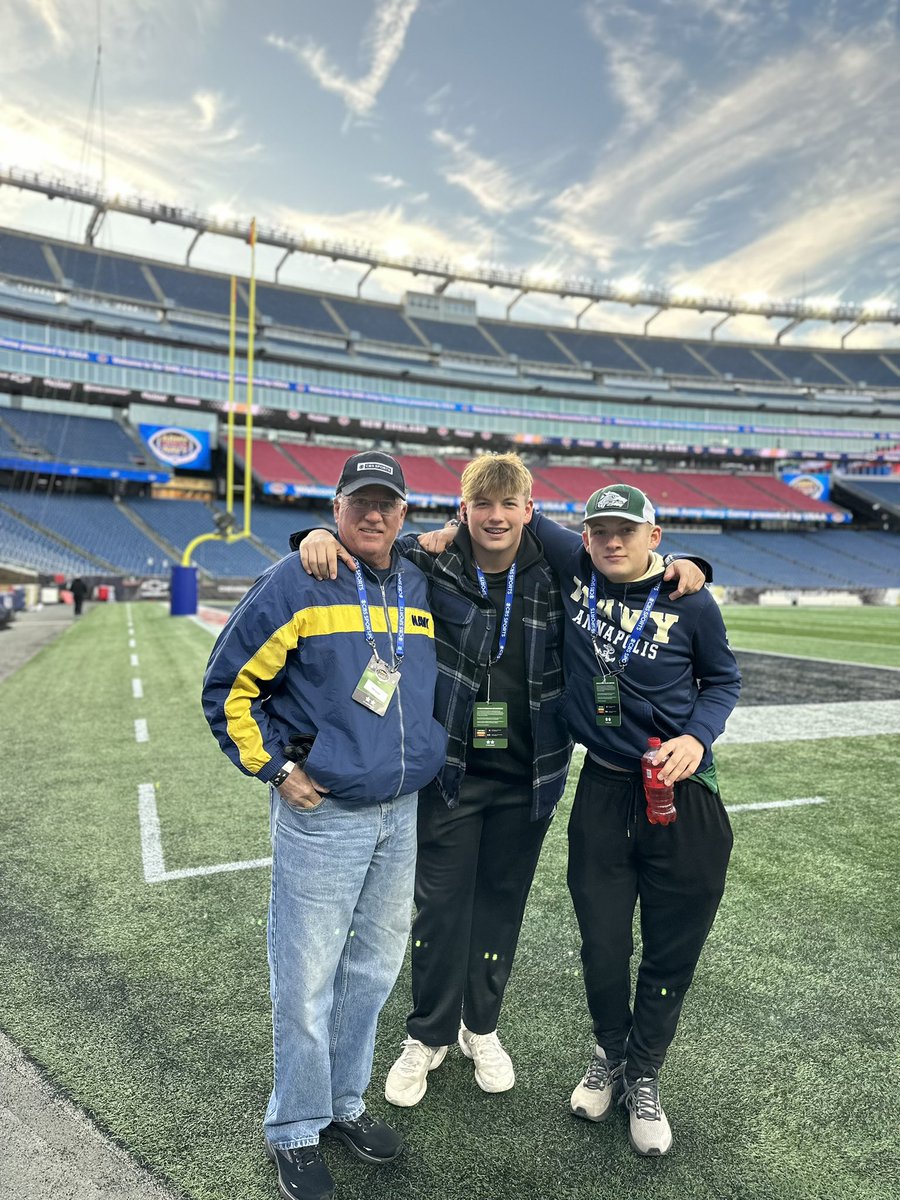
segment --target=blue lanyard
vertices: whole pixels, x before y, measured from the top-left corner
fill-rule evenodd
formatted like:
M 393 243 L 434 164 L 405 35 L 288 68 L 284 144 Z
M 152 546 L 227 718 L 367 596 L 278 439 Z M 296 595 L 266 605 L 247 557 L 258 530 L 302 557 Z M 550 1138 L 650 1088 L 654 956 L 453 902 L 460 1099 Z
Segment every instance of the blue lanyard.
M 506 647 L 509 624 L 513 603 L 516 574 L 516 565 L 514 561 L 508 572 L 503 616 L 501 623 L 497 656 L 489 660 L 489 666 L 496 664 L 502 657 Z M 488 599 L 488 586 L 486 578 L 480 566 L 475 562 L 475 567 L 480 588 L 483 598 Z
M 365 638 L 377 659 L 379 658 L 373 631 L 365 581 L 361 568 L 357 565 L 355 575 L 360 607 L 364 626 Z M 405 638 L 405 604 L 402 581 L 402 570 L 397 575 L 397 600 L 398 626 L 396 638 L 396 647 L 392 649 L 394 660 L 391 668 L 396 669 L 403 659 Z M 388 632 L 391 633 L 389 620 L 387 620 Z
M 644 628 L 660 592 L 661 584 L 661 579 L 651 590 L 646 600 L 641 614 L 625 644 L 619 659 L 620 669 L 624 670 Z M 600 657 L 597 651 L 597 572 L 592 570 L 591 580 L 588 597 L 589 619 L 589 632 L 599 662 Z

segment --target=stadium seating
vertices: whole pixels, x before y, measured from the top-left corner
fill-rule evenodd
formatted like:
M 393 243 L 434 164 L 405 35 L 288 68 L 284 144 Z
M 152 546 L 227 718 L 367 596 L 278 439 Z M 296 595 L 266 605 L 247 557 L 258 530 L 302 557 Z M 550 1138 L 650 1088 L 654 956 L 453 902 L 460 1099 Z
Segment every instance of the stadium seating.
M 83 496 L 20 492 L 1 493 L 3 502 L 50 533 L 64 539 L 84 552 L 104 560 L 119 571 L 138 574 L 163 574 L 168 572 L 173 560 L 171 553 L 150 538 L 126 516 L 121 505 L 104 496 Z M 96 564 L 91 569 L 95 574 L 98 569 Z
M 653 372 L 666 375 L 711 379 L 715 377 L 714 372 L 704 363 L 691 353 L 685 344 L 667 340 L 647 338 L 632 338 L 621 336 L 617 340 Z
M 60 574 L 70 577 L 77 574 L 96 574 L 103 571 L 101 567 L 67 548 L 55 539 L 37 531 L 4 509 L 9 494 L 0 492 L 0 564 L 23 568 L 43 574 L 54 576 Z
M 392 306 L 369 304 L 358 301 L 330 297 L 328 303 L 346 327 L 348 333 L 356 333 L 365 340 L 425 349 L 427 344 L 425 340 L 417 335 L 399 311 Z
M 783 382 L 782 376 L 751 348 L 710 342 L 694 348 L 713 370 L 723 377 L 746 382 L 757 381 L 765 383 Z
M 311 482 L 309 475 L 305 472 L 285 453 L 287 447 L 281 447 L 269 441 L 253 438 L 252 470 L 254 477 L 263 482 L 307 484 Z M 234 437 L 235 456 L 242 464 L 246 462 L 246 439 L 242 437 Z
M 128 500 L 128 507 L 161 538 L 178 550 L 179 561 L 183 550 L 198 534 L 214 532 L 213 514 L 209 507 L 201 502 L 185 500 L 150 500 L 141 498 Z M 225 578 L 255 578 L 271 564 L 272 559 L 266 556 L 250 540 L 241 540 L 229 544 L 219 541 L 202 542 L 192 553 L 192 562 L 216 577 Z M 239 514 L 238 526 L 243 524 Z
M 312 445 L 305 445 L 294 443 L 284 443 L 283 451 L 300 466 L 314 483 L 330 488 L 334 488 L 340 476 L 343 466 L 352 450 L 337 449 Z
M 458 493 L 459 480 L 455 474 L 434 457 L 423 455 L 399 455 L 398 460 L 403 471 L 408 491 L 414 493 L 444 495 L 455 497 Z
M 172 302 L 179 308 L 213 314 L 222 317 L 228 316 L 230 309 L 230 280 L 224 276 L 215 276 L 188 269 L 153 263 L 152 273 L 167 300 Z M 247 309 L 239 286 L 237 297 L 237 313 L 239 318 L 246 319 Z
M 58 282 L 46 258 L 41 241 L 28 237 L 20 236 L 3 230 L 0 234 L 0 273 L 5 276 L 58 287 Z
M 521 361 L 574 367 L 579 365 L 555 343 L 549 333 L 537 326 L 531 327 L 484 320 L 480 322 L 481 327 L 507 354 L 514 355 Z
M 0 420 L 12 430 L 17 446 L 15 453 L 31 450 L 48 460 L 77 464 L 127 468 L 149 463 L 156 465 L 148 449 L 140 447 L 117 422 L 110 419 L 1 407 Z
M 814 353 L 805 350 L 770 347 L 760 352 L 771 365 L 788 381 L 823 386 L 827 388 L 847 387 L 847 381 L 843 378 Z
M 475 356 L 483 358 L 500 358 L 500 353 L 486 338 L 479 327 L 475 325 L 436 321 L 417 317 L 413 323 L 423 334 L 427 345 L 439 345 L 444 352 Z
M 632 356 L 613 335 L 589 332 L 575 332 L 568 330 L 554 330 L 554 335 L 573 355 L 579 363 L 589 362 L 596 370 L 618 373 L 647 375 L 647 371 L 643 364 Z
M 274 324 L 338 337 L 342 331 L 327 310 L 319 297 L 295 290 L 258 284 L 256 299 L 258 313 L 269 318 Z
M 148 283 L 138 263 L 123 256 L 101 253 L 69 245 L 54 246 L 53 252 L 64 276 L 76 290 L 130 300 L 155 306 L 159 306 L 159 299 Z
M 853 384 L 862 387 L 900 388 L 900 363 L 874 353 L 860 352 L 824 352 L 820 351 L 817 356 L 822 358 L 834 369 L 838 371 Z M 894 369 L 888 364 L 894 361 Z

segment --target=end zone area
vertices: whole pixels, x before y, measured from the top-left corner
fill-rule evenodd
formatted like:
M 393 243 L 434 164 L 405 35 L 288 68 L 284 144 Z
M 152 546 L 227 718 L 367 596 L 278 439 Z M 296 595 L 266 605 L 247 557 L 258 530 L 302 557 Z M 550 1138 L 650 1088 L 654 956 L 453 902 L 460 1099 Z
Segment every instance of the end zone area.
M 416 1109 L 391 1110 L 380 1092 L 403 1035 L 410 994 L 404 972 L 381 1020 L 369 1106 L 405 1132 L 409 1151 L 394 1167 L 370 1168 L 329 1146 L 328 1157 L 343 1199 L 450 1200 L 528 1195 L 590 1200 L 646 1194 L 660 1200 L 800 1200 L 843 1195 L 879 1200 L 891 1194 L 897 1148 L 879 1096 L 900 1068 L 895 754 L 887 729 L 900 697 L 900 671 L 875 673 L 885 690 L 870 698 L 861 664 L 900 666 L 900 614 L 891 609 L 830 613 L 828 630 L 802 609 L 764 614 L 752 629 L 725 612 L 736 646 L 843 660 L 823 669 L 783 657 L 768 659 L 767 703 L 741 700 L 757 727 L 746 740 L 724 738 L 717 753 L 725 802 L 734 807 L 735 849 L 726 893 L 662 1078 L 662 1095 L 677 1141 L 669 1158 L 638 1160 L 629 1148 L 621 1112 L 599 1127 L 572 1119 L 567 1101 L 591 1051 L 574 920 L 565 886 L 565 824 L 576 773 L 545 845 L 504 1010 L 501 1033 L 517 1067 L 517 1087 L 500 1097 L 479 1092 L 466 1059 L 452 1050 Z M 260 1119 L 269 1087 L 271 1050 L 265 940 L 269 842 L 266 790 L 238 773 L 217 749 L 200 711 L 200 679 L 212 643 L 208 630 L 150 603 L 96 608 L 0 686 L 0 739 L 4 761 L 0 832 L 0 1026 L 106 1129 L 190 1200 L 260 1200 L 274 1196 L 273 1175 L 261 1148 Z M 144 809 L 152 788 L 160 852 L 157 877 L 148 881 Z M 775 739 L 786 723 L 765 709 L 810 709 L 792 741 Z M 840 712 L 872 704 L 866 731 L 848 737 Z

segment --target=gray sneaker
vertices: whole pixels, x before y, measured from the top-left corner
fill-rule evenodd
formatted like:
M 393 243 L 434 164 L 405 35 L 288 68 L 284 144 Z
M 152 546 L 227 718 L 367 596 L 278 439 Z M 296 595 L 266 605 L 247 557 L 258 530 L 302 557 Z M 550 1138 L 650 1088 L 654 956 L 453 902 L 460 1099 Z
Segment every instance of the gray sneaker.
M 571 1095 L 570 1108 L 575 1115 L 594 1122 L 602 1122 L 607 1118 L 611 1110 L 616 1091 L 620 1087 L 625 1061 L 609 1060 L 601 1046 L 597 1045 L 593 1056 L 584 1076 Z
M 626 1105 L 629 1116 L 629 1140 L 633 1149 L 639 1154 L 645 1156 L 663 1156 L 672 1148 L 673 1138 L 670 1126 L 659 1100 L 658 1078 L 654 1076 L 644 1076 L 631 1083 L 626 1083 L 618 1103 Z

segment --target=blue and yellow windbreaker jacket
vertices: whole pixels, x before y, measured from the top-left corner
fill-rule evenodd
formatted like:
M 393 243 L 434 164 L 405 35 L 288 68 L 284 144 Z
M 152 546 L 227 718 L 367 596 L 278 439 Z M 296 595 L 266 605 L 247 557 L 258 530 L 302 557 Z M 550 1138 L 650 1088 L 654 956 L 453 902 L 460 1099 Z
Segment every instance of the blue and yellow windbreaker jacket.
M 426 580 L 419 569 L 393 552 L 391 573 L 384 584 L 363 565 L 373 630 L 380 657 L 391 663 L 393 637 L 397 629 L 397 573 L 402 571 L 405 606 L 405 649 L 400 682 L 385 715 L 378 716 L 351 698 L 372 653 L 365 639 L 355 577 L 343 569 L 336 580 L 316 581 L 304 572 L 298 554 L 288 555 L 266 571 L 237 606 L 213 648 L 203 684 L 203 711 L 222 749 L 243 772 L 266 782 L 276 775 L 288 760 L 283 748 L 298 734 L 316 737 L 303 770 L 337 799 L 365 802 L 383 801 L 418 790 L 431 781 L 445 762 L 447 735 L 432 715 L 437 672 L 432 618 L 428 605 Z

